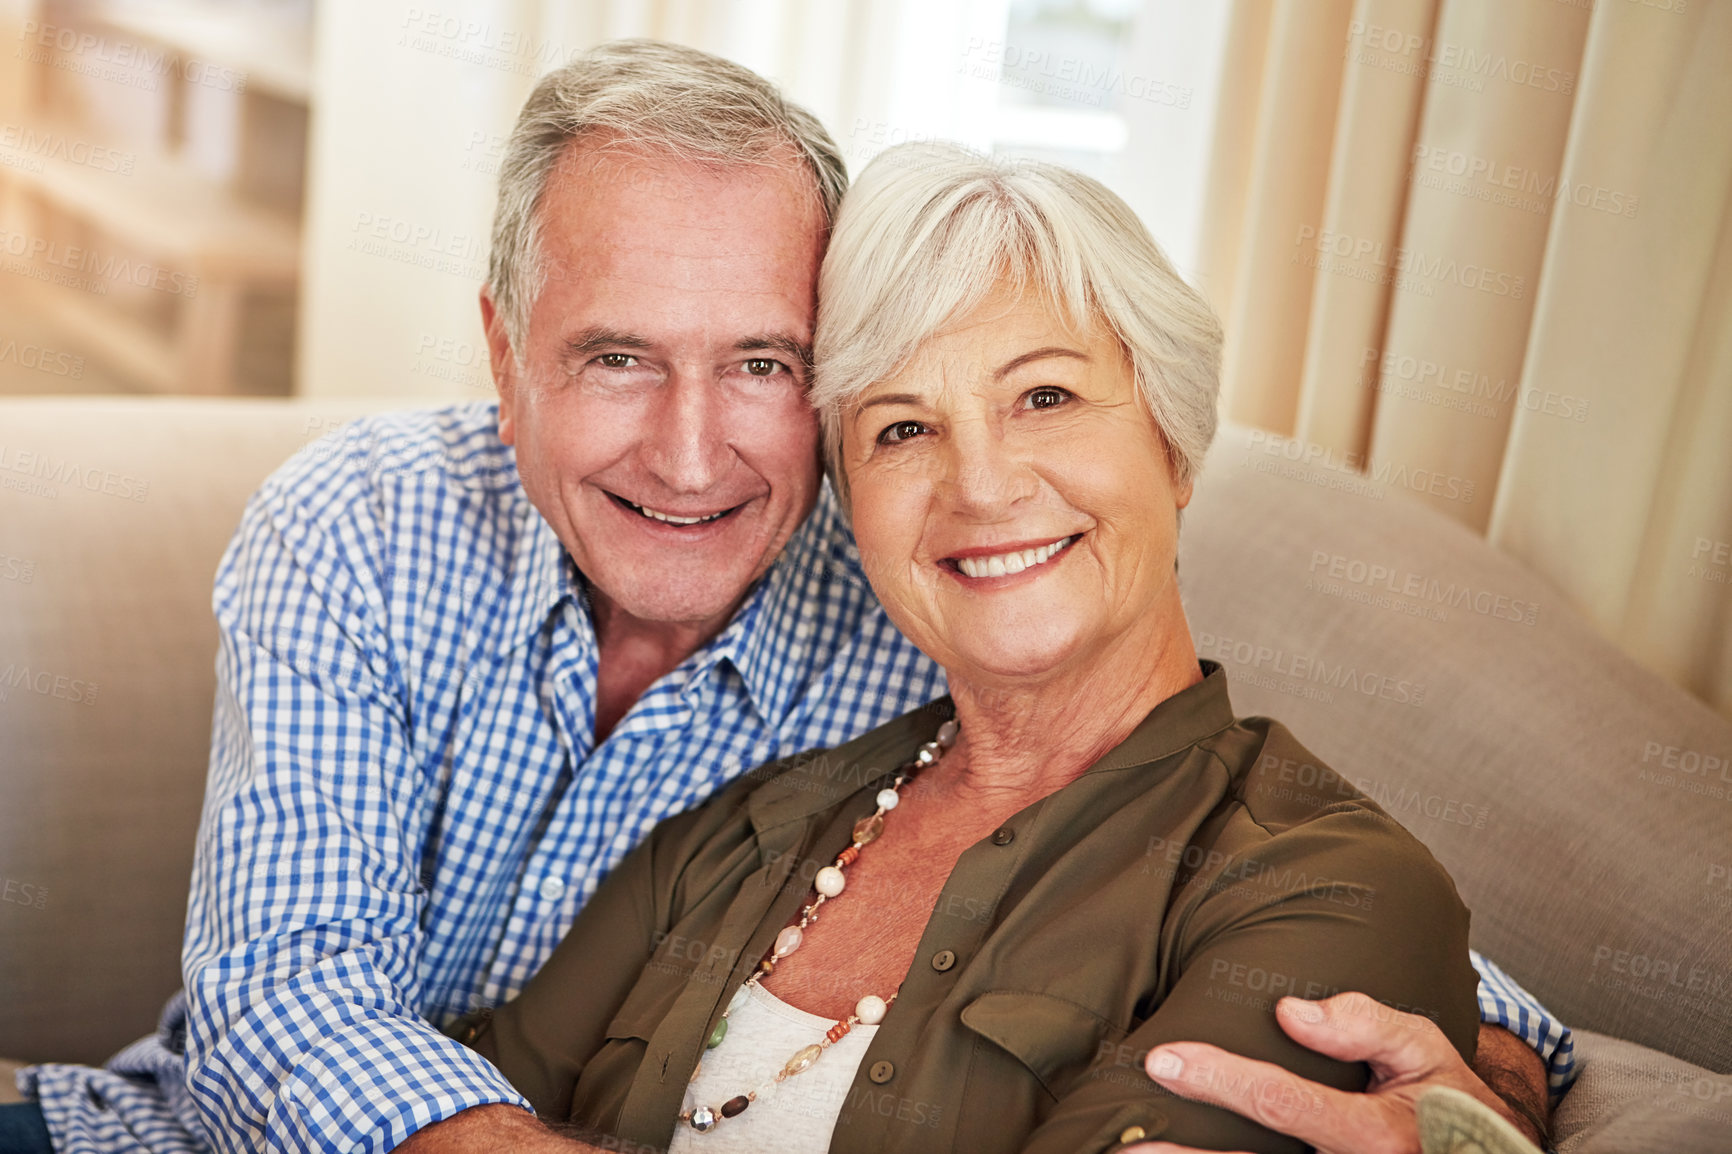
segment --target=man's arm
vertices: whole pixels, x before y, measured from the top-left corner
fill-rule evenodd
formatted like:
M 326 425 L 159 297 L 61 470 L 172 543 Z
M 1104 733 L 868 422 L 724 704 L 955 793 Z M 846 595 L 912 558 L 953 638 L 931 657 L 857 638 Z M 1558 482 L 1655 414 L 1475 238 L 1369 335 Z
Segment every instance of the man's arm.
M 1197 1050 L 1205 1059 L 1186 1074 L 1155 1074 L 1156 1055 L 1179 1056 L 1166 1047 L 1150 1052 L 1149 1074 L 1175 1093 L 1224 1107 L 1324 1149 L 1349 1154 L 1378 1154 L 1419 1149 L 1414 1105 L 1421 1094 L 1435 1086 L 1453 1087 L 1490 1106 L 1538 1146 L 1545 1147 L 1550 1135 L 1551 1109 L 1573 1081 L 1576 1074 L 1572 1034 L 1514 979 L 1475 950 L 1468 955 L 1480 979 L 1478 994 L 1481 1022 L 1473 1067 L 1469 1071 L 1439 1035 L 1414 1048 L 1414 1033 L 1437 1035 L 1425 1020 L 1385 1009 L 1376 1016 L 1361 1014 L 1350 1024 L 1353 1048 L 1341 1057 L 1371 1063 L 1377 1076 L 1376 1058 L 1389 1063 L 1387 1077 L 1376 1076 L 1367 1094 L 1353 1098 L 1288 1074 L 1272 1081 L 1261 1064 L 1205 1046 Z M 1282 1005 L 1282 1029 L 1304 1045 L 1315 1030 L 1299 1010 Z M 1269 1106 L 1283 1097 L 1309 1106 L 1285 1119 L 1291 1129 L 1273 1123 Z M 1152 1144 L 1141 1148 L 1165 1152 L 1187 1149 L 1169 1144 Z M 1316 1035 L 1326 1040 L 1342 1036 L 1337 1030 Z M 1333 1016 L 1332 1001 L 1320 1003 Z
M 1299 1077 L 1280 1066 L 1253 1060 L 1201 1043 L 1172 1043 L 1151 1049 L 1144 1065 L 1150 1077 L 1177 1096 L 1226 1108 L 1313 1146 L 1323 1154 L 1418 1154 L 1419 1146 L 1415 1109 L 1419 1097 L 1431 1088 L 1445 1085 L 1485 1103 L 1540 1147 L 1546 1141 L 1545 1070 L 1536 1052 L 1501 1028 L 1482 1025 L 1476 1067 L 1483 1061 L 1520 1100 L 1539 1103 L 1539 1117 L 1512 1108 L 1469 1068 L 1435 1024 L 1425 1017 L 1396 1012 L 1359 993 L 1346 993 L 1316 1003 L 1289 997 L 1278 1002 L 1276 1017 L 1283 1031 L 1301 1046 L 1343 1061 L 1369 1063 L 1373 1078 L 1364 1093 L 1343 1092 Z M 1197 1154 L 1192 1148 L 1165 1143 L 1145 1143 L 1126 1148 L 1125 1154 Z
M 545 1125 L 530 1113 L 513 1106 L 489 1105 L 471 1108 L 420 1130 L 396 1148 L 399 1154 L 491 1154 L 498 1151 L 510 1151 L 514 1154 L 599 1154 L 603 1151 L 634 1150 L 638 1148 L 602 1136 L 584 1134 L 568 1128 L 556 1129 Z
M 312 516 L 282 477 L 300 475 L 323 501 L 361 479 L 341 474 L 346 464 L 304 457 L 255 497 L 219 572 L 214 602 L 222 641 L 211 767 L 194 871 L 183 964 L 188 996 L 187 1089 L 217 1150 L 387 1150 L 419 1128 L 478 1104 L 523 1102 L 496 1069 L 420 1019 L 421 832 L 433 785 L 411 755 L 400 670 L 382 633 L 385 605 L 378 579 L 364 567 L 380 540 L 358 495 L 341 514 Z

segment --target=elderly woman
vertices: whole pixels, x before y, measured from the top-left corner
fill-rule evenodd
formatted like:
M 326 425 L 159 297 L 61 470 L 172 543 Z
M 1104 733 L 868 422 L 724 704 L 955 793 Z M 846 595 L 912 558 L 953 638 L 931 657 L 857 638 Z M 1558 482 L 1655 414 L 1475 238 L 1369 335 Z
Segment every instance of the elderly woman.
M 1344 791 L 1321 805 L 1279 787 L 1275 767 L 1317 760 L 1278 722 L 1234 716 L 1223 670 L 1197 659 L 1181 603 L 1175 564 L 1178 523 L 1215 424 L 1219 326 L 1123 203 L 1095 181 L 1052 165 L 995 162 L 948 146 L 894 148 L 870 165 L 842 208 L 821 277 L 817 389 L 834 480 L 850 511 L 862 562 L 891 619 L 947 672 L 950 695 L 845 745 L 762 767 L 699 809 L 665 823 L 608 878 L 549 962 L 514 1002 L 462 1024 L 461 1036 L 494 1060 L 545 1116 L 674 1151 L 1101 1151 L 1146 1137 L 1231 1149 L 1292 1149 L 1297 1144 L 1223 1110 L 1166 1095 L 1141 1071 L 1142 1054 L 1164 1040 L 1205 1040 L 1342 1088 L 1363 1086 L 1366 1070 L 1297 1047 L 1276 1024 L 1276 1000 L 1354 990 L 1433 1019 L 1470 1058 L 1478 1021 L 1464 910 L 1448 877 L 1422 846 L 1367 799 Z

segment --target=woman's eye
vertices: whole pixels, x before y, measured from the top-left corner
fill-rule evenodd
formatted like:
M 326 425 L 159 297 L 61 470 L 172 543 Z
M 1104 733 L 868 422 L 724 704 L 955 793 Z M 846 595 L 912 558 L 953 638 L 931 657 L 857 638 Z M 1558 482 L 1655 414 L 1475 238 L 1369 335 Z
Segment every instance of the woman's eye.
M 614 353 L 610 354 L 604 354 L 597 358 L 598 363 L 607 368 L 614 369 L 631 368 L 636 362 L 636 358 L 628 354 Z
M 926 430 L 926 426 L 917 421 L 908 420 L 897 422 L 888 426 L 880 433 L 877 441 L 881 444 L 897 443 L 908 440 L 923 434 Z
M 1043 387 L 1032 390 L 1026 397 L 1027 406 L 1032 409 L 1048 409 L 1060 406 L 1067 402 L 1073 396 L 1064 390 L 1054 387 Z
M 765 358 L 755 358 L 744 362 L 744 368 L 748 374 L 756 376 L 767 376 L 772 375 L 783 366 L 777 361 Z

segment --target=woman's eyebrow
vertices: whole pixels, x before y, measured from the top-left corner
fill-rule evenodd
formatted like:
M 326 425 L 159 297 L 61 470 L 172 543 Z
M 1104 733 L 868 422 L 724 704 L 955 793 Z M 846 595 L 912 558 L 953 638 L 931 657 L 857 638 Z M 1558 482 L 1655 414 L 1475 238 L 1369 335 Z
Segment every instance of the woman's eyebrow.
M 856 412 L 863 411 L 868 408 L 879 405 L 919 405 L 922 399 L 918 395 L 907 393 L 891 393 L 877 395 L 860 403 L 856 408 Z
M 1032 362 L 1053 357 L 1066 357 L 1086 361 L 1090 359 L 1085 352 L 1062 346 L 1045 346 L 1017 356 L 1002 366 L 994 372 L 994 380 L 1000 380 L 1012 372 Z

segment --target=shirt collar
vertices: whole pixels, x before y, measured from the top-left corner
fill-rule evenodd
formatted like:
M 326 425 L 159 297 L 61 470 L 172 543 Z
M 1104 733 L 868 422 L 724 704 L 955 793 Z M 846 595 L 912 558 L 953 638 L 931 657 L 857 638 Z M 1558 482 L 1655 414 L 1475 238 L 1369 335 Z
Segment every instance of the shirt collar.
M 1090 768 L 1090 773 L 1119 769 L 1155 762 L 1180 752 L 1233 725 L 1236 720 L 1229 697 L 1226 671 L 1219 663 L 1205 659 L 1199 661 L 1203 679 L 1159 703 L 1122 742 Z
M 721 634 L 693 658 L 696 663 L 689 684 L 695 685 L 723 659 L 737 670 L 761 718 L 772 728 L 779 728 L 815 671 L 843 640 L 833 625 L 827 628 L 821 616 L 838 608 L 828 593 L 836 579 L 855 582 L 862 597 L 871 598 L 852 537 L 843 523 L 839 504 L 826 478 L 813 509 Z
M 814 508 L 720 634 L 683 663 L 686 686 L 696 688 L 724 659 L 737 670 L 759 715 L 772 727 L 780 727 L 822 657 L 842 641 L 835 628 L 824 629 L 821 615 L 838 609 L 824 593 L 836 579 L 855 583 L 861 596 L 871 598 L 853 539 L 843 523 L 840 507 L 827 479 Z M 508 604 L 508 641 L 513 648 L 530 640 L 565 599 L 583 605 L 586 597 L 575 567 L 555 532 L 525 495 L 521 501 L 519 542 L 511 577 Z
M 506 614 L 507 640 L 511 648 L 523 645 L 539 631 L 551 613 L 568 599 L 581 604 L 585 598 L 574 568 L 558 535 L 523 493 L 518 513 L 519 529 L 510 578 Z
M 761 832 L 775 826 L 808 818 L 860 792 L 909 759 L 921 743 L 931 740 L 939 724 L 954 716 L 954 705 L 946 695 L 833 750 L 817 750 L 791 758 L 788 768 L 754 791 L 747 804 L 755 827 Z M 1214 661 L 1201 660 L 1203 679 L 1158 704 L 1136 728 L 1078 779 L 1078 783 L 1102 773 L 1153 763 L 1184 751 L 1235 724 L 1224 668 Z

